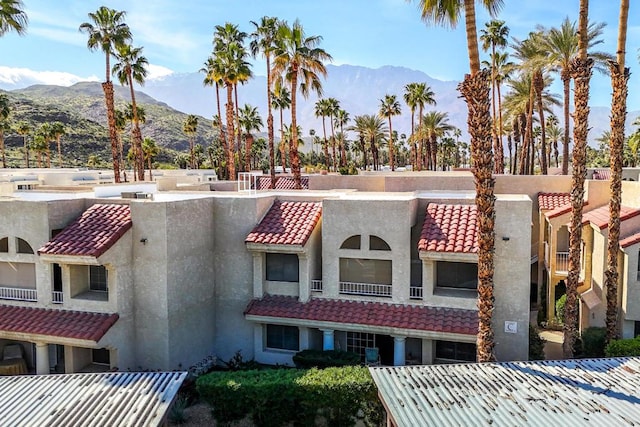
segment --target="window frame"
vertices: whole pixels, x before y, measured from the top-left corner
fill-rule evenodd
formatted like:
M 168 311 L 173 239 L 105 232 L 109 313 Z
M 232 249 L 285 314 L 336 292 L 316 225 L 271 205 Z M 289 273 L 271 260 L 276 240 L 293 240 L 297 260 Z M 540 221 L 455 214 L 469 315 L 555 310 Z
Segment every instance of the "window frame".
M 99 265 L 89 265 L 88 272 L 88 290 L 94 292 L 101 292 L 108 293 L 109 288 L 108 283 L 108 272 L 105 266 Z M 104 278 L 97 276 L 104 274 Z M 96 269 L 102 269 L 99 271 Z
M 267 252 L 265 255 L 265 281 L 297 283 L 300 281 L 300 272 L 299 259 L 297 254 L 293 254 L 272 252 Z M 295 277 L 291 274 L 295 271 Z
M 300 329 L 296 326 L 272 324 L 266 324 L 264 330 L 264 347 L 269 350 L 288 351 L 296 352 L 300 351 Z M 274 342 L 274 338 L 279 341 Z M 288 333 L 292 335 L 287 336 Z
M 474 363 L 477 361 L 477 357 L 476 353 L 477 349 L 474 343 L 450 341 L 444 340 L 437 340 L 435 347 L 435 358 L 444 361 L 450 361 Z M 453 352 L 453 357 L 448 357 L 441 355 L 444 350 Z M 473 353 L 473 357 L 466 357 L 461 358 L 460 356 L 468 355 Z M 441 348 L 446 345 L 447 346 L 451 346 L 451 348 Z M 467 349 L 458 347 L 468 347 Z M 470 350 L 473 346 L 473 351 Z

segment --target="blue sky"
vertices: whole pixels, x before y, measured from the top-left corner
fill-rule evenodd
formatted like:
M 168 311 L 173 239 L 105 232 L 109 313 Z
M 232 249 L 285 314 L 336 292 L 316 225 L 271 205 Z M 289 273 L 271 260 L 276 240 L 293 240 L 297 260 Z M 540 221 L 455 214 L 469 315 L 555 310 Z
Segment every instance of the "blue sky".
M 152 65 L 153 75 L 171 72 L 196 72 L 210 53 L 213 27 L 227 21 L 238 24 L 245 31 L 252 31 L 250 20 L 256 20 L 265 15 L 274 16 L 291 21 L 298 17 L 309 35 L 323 36 L 322 47 L 334 57 L 334 64 L 351 64 L 375 68 L 385 65 L 402 66 L 423 71 L 433 77 L 445 80 L 461 80 L 468 69 L 464 28 L 448 29 L 428 27 L 420 20 L 416 2 L 397 0 L 129 0 L 96 1 L 89 0 L 23 0 L 30 20 L 26 37 L 9 34 L 0 39 L 0 81 L 22 74 L 28 74 L 49 83 L 70 84 L 80 79 L 104 79 L 104 57 L 86 48 L 86 35 L 78 32 L 78 25 L 88 20 L 87 14 L 103 5 L 127 12 L 127 22 L 132 29 L 134 46 L 144 46 L 144 53 Z M 505 0 L 506 5 L 498 18 L 506 21 L 512 36 L 522 39 L 538 25 L 559 26 L 565 16 L 576 21 L 579 0 Z M 629 110 L 640 110 L 640 76 L 638 58 L 640 43 L 640 7 L 637 1 L 631 1 L 626 63 L 631 67 Z M 593 20 L 608 23 L 599 50 L 615 53 L 618 13 L 618 2 L 614 0 L 592 0 L 589 13 Z M 606 105 L 610 103 L 610 84 L 608 78 L 593 74 L 591 105 Z M 478 27 L 482 28 L 490 18 L 478 7 Z M 264 64 L 256 60 L 255 74 L 264 74 Z

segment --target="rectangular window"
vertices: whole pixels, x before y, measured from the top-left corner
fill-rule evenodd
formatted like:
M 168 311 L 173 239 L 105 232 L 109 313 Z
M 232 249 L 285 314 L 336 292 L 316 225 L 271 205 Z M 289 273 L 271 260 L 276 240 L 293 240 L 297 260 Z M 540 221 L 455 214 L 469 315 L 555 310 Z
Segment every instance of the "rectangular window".
M 375 334 L 368 333 L 352 332 L 346 332 L 347 344 L 347 351 L 359 354 L 361 355 L 362 360 L 364 360 L 365 354 L 365 348 L 372 348 L 376 346 Z
M 109 365 L 110 365 L 110 352 L 108 349 L 102 348 L 100 349 L 92 349 L 92 360 L 94 364 Z
M 292 350 L 297 351 L 299 350 L 299 331 L 298 327 L 281 325 L 266 325 L 266 347 L 274 349 Z
M 390 285 L 392 282 L 392 260 L 362 259 L 340 258 L 340 282 L 346 282 L 365 283 Z
M 468 343 L 444 341 L 436 341 L 436 358 L 438 359 L 455 361 L 476 362 L 476 345 L 472 343 Z
M 293 254 L 266 253 L 266 280 L 270 281 L 293 282 L 299 282 L 299 272 L 298 255 Z
M 104 266 L 89 266 L 89 289 L 93 291 L 108 292 L 108 286 L 107 271 Z
M 477 289 L 477 283 L 478 271 L 477 264 L 473 263 L 455 262 L 437 262 L 437 287 L 464 289 Z

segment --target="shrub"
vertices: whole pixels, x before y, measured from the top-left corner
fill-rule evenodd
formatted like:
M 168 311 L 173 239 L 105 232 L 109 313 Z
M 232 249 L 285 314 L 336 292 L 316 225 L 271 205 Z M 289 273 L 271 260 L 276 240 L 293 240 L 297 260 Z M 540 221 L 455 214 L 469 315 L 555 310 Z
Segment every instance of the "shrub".
M 605 351 L 605 356 L 610 357 L 640 356 L 640 336 L 632 339 L 627 339 L 613 340 L 606 346 Z
M 589 358 L 600 358 L 605 356 L 606 334 L 606 328 L 596 327 L 590 327 L 584 331 L 581 338 L 582 342 L 582 357 Z
M 279 426 L 292 422 L 301 425 L 314 425 L 318 415 L 324 417 L 328 425 L 352 426 L 361 418 L 366 423 L 379 423 L 382 419 L 382 408 L 378 400 L 376 388 L 366 367 L 351 367 L 303 370 L 297 369 L 224 372 L 212 372 L 197 379 L 197 387 L 201 397 L 213 406 L 213 415 L 219 423 L 226 423 L 242 419 L 248 414 L 256 425 L 265 426 Z
M 545 360 L 544 347 L 546 341 L 540 337 L 539 332 L 537 328 L 529 324 L 529 360 Z
M 189 399 L 188 397 L 182 394 L 178 394 L 170 410 L 168 418 L 172 423 L 177 424 L 181 424 L 185 423 L 187 419 L 185 414 L 185 410 L 188 405 Z
M 565 320 L 565 308 L 567 296 L 563 295 L 556 301 L 555 305 L 556 311 L 556 316 L 562 324 Z
M 329 350 L 325 351 L 319 350 L 308 350 L 310 349 L 300 351 L 293 356 L 293 361 L 296 367 L 299 368 L 306 369 L 314 367 L 321 368 L 347 366 L 356 365 L 360 365 L 360 355 L 356 353 L 337 350 Z
M 253 359 L 248 360 L 244 360 L 240 350 L 237 350 L 234 355 L 229 361 L 222 361 L 226 368 L 232 371 L 249 370 L 254 370 L 260 368 L 260 364 Z

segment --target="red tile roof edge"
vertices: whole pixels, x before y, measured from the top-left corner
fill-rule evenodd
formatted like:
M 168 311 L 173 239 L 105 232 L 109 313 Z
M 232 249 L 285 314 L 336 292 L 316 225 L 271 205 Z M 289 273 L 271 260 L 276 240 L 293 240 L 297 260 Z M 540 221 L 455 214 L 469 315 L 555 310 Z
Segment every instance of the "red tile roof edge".
M 475 204 L 457 204 L 429 203 L 425 211 L 425 216 L 418 244 L 418 251 L 429 251 L 449 253 L 467 253 L 474 254 L 478 252 L 477 233 L 478 224 L 477 219 L 477 209 Z
M 391 304 L 376 302 L 314 298 L 304 304 L 295 297 L 266 295 L 262 298 L 251 300 L 244 311 L 245 315 L 279 318 L 285 318 L 347 324 L 354 324 L 449 333 L 468 335 L 477 335 L 478 321 L 478 312 L 474 310 L 468 310 L 445 307 L 437 307 L 418 305 Z
M 545 216 L 550 219 L 553 218 L 563 215 L 572 211 L 572 204 L 562 206 L 545 212 Z M 584 201 L 583 206 L 588 206 L 589 202 L 588 201 Z
M 539 192 L 537 196 L 538 204 L 540 210 L 551 211 L 556 209 L 561 208 L 568 204 L 570 205 L 570 193 L 563 193 L 543 192 Z M 557 200 L 563 198 L 568 198 L 567 203 L 563 203 L 551 208 L 549 207 L 543 207 L 550 204 L 548 201 L 549 198 L 553 200 Z M 557 204 L 552 202 L 551 204 Z
M 322 217 L 322 202 L 314 201 L 290 201 L 276 200 L 261 220 L 246 237 L 245 244 L 272 245 L 303 246 L 306 244 Z M 296 207 L 304 208 L 293 212 L 286 212 L 290 216 L 284 216 L 286 209 Z M 279 226 L 281 230 L 274 231 L 274 226 Z
M 116 312 L 112 314 L 51 309 L 17 306 L 0 305 L 0 331 L 50 336 L 94 341 L 98 342 L 116 322 L 120 318 Z
M 625 221 L 640 215 L 640 209 L 623 206 L 621 206 L 620 218 L 620 222 Z M 606 223 L 596 223 L 593 219 L 588 217 L 586 218 L 583 217 L 582 224 L 584 226 L 589 222 L 596 226 L 601 230 L 602 230 L 608 227 L 608 219 Z M 609 213 L 608 211 L 609 205 L 604 205 L 597 209 L 602 209 L 606 208 L 607 212 L 606 214 L 609 219 Z
M 640 232 L 631 235 L 620 240 L 619 243 L 622 248 L 625 248 L 633 245 L 640 242 Z

